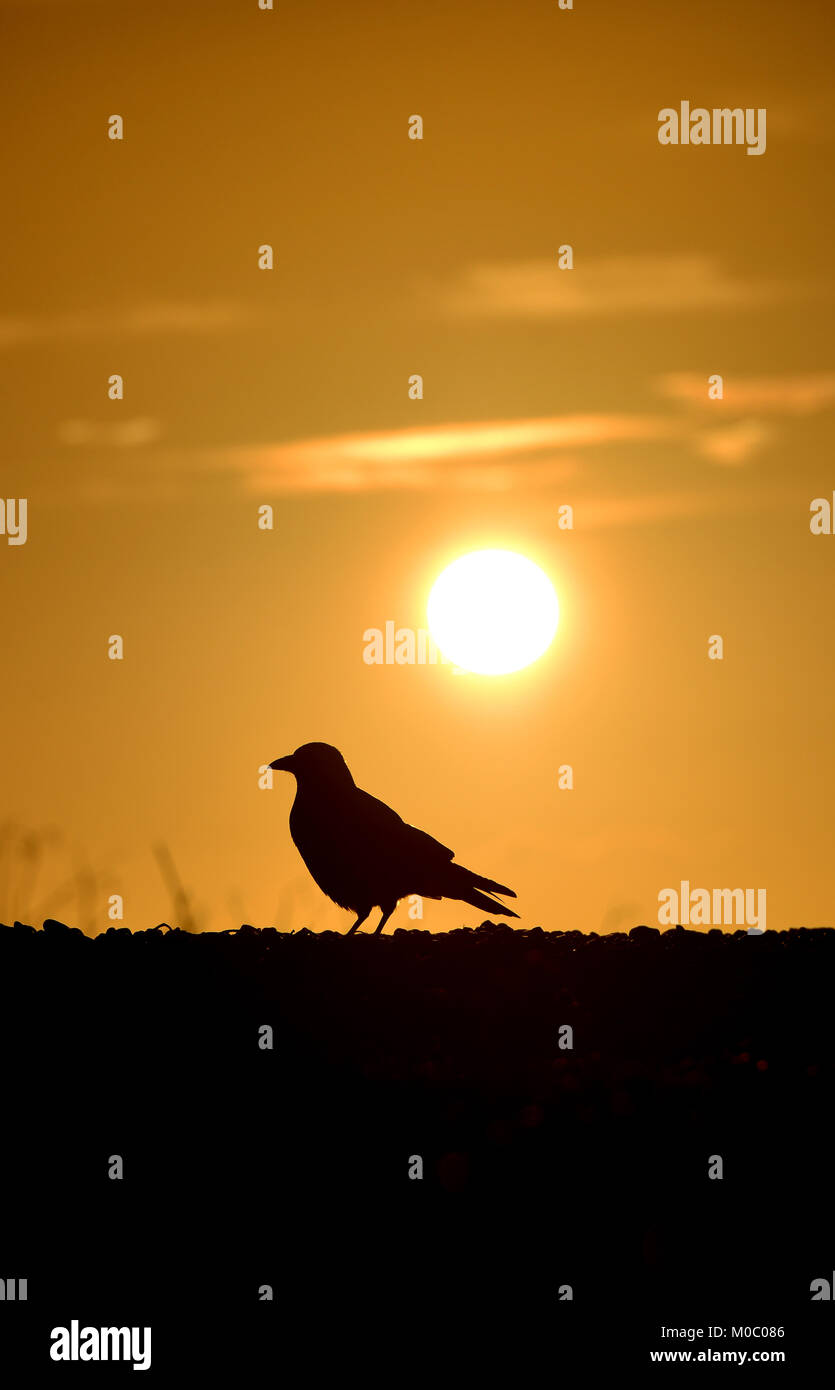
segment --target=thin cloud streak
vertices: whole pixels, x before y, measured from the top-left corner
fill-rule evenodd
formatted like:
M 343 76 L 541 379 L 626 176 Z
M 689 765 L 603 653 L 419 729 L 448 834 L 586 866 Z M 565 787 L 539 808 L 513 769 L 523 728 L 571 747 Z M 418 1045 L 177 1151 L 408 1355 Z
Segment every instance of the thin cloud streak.
M 384 433 L 343 435 L 265 447 L 218 450 L 171 451 L 152 448 L 144 451 L 142 473 L 95 469 L 73 479 L 58 500 L 76 506 L 80 497 L 91 504 L 114 505 L 136 498 L 175 501 L 191 496 L 195 477 L 202 477 L 206 490 L 234 475 L 246 494 L 261 503 L 282 496 L 320 496 L 412 491 L 438 495 L 459 492 L 534 494 L 560 486 L 559 501 L 572 504 L 578 531 L 692 519 L 708 515 L 785 507 L 792 499 L 786 489 L 758 488 L 753 502 L 750 489 L 717 484 L 715 471 L 705 472 L 703 486 L 680 487 L 673 485 L 624 495 L 614 492 L 611 480 L 599 474 L 599 460 L 581 448 L 621 442 L 668 443 L 709 457 L 728 468 L 764 441 L 762 435 L 693 431 L 692 422 L 613 417 L 578 417 L 571 419 L 478 423 L 481 452 L 475 455 L 461 425 Z M 416 458 L 419 436 L 427 439 L 429 458 Z M 437 443 L 443 436 L 447 452 L 441 453 Z M 557 440 L 565 442 L 565 449 L 554 448 Z M 369 457 L 362 444 L 372 444 Z
M 69 446 L 90 446 L 123 448 L 137 447 L 154 443 L 163 432 L 160 421 L 150 417 L 136 417 L 124 421 L 108 422 L 77 420 L 64 421 L 57 427 L 57 436 L 60 442 Z
M 652 523 L 684 518 L 689 519 L 727 511 L 744 509 L 748 504 L 744 498 L 737 501 L 724 490 L 704 490 L 662 491 L 638 495 L 601 497 L 596 494 L 577 498 L 574 507 L 576 527 L 586 530 Z
M 455 282 L 430 288 L 429 295 L 448 315 L 470 317 L 516 317 L 523 318 L 600 317 L 626 313 L 664 313 L 758 306 L 811 293 L 808 287 L 783 281 L 746 279 L 726 270 L 716 258 L 705 255 L 632 255 L 577 261 L 573 269 L 559 269 L 556 254 L 550 259 L 476 263 L 465 268 Z
M 729 375 L 723 384 L 723 398 L 721 403 L 708 398 L 708 376 L 690 372 L 672 373 L 659 378 L 656 384 L 658 390 L 669 399 L 714 411 L 733 412 L 760 411 L 764 413 L 807 415 L 823 410 L 835 403 L 835 371 L 824 372 L 736 378 Z
M 742 419 L 724 428 L 706 432 L 697 439 L 697 451 L 719 466 L 740 467 L 775 439 L 775 430 L 757 419 Z
M 113 335 L 144 336 L 194 332 L 217 332 L 243 325 L 255 317 L 254 311 L 240 303 L 207 300 L 199 302 L 177 302 L 151 301 L 117 310 L 80 310 L 48 315 L 10 316 L 0 317 L 0 350 L 42 342 L 92 340 Z
M 249 490 L 293 492 L 447 489 L 486 487 L 497 490 L 524 482 L 525 471 L 539 483 L 568 476 L 576 465 L 552 451 L 640 440 L 659 440 L 669 437 L 672 428 L 666 421 L 653 417 L 593 415 L 443 425 L 394 431 L 350 434 L 230 451 L 228 461 L 243 472 Z

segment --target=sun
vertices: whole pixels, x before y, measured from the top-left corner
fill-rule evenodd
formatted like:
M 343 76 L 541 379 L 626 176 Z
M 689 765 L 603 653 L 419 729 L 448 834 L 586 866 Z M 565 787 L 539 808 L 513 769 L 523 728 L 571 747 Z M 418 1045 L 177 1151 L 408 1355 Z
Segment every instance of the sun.
M 432 587 L 426 608 L 430 634 L 443 655 L 462 669 L 481 675 L 501 675 L 520 670 L 538 659 L 549 648 L 559 623 L 559 604 L 556 592 L 543 570 L 525 556 L 508 550 L 488 549 L 463 555 L 443 570 Z

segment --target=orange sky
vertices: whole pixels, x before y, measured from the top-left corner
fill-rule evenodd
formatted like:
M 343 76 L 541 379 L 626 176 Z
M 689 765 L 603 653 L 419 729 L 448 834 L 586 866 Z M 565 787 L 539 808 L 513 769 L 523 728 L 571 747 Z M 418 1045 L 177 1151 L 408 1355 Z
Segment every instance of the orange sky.
M 175 919 L 153 846 L 167 844 L 201 925 L 348 926 L 309 880 L 287 833 L 291 778 L 259 791 L 258 767 L 310 739 L 337 743 L 360 784 L 454 848 L 461 863 L 515 887 L 522 924 L 607 931 L 657 919 L 659 890 L 675 885 L 767 888 L 769 927 L 831 924 L 835 537 L 810 535 L 809 502 L 833 494 L 832 11 L 821 2 L 673 5 L 581 0 L 567 13 L 550 0 L 339 3 L 188 3 L 0 0 L 6 205 L 0 357 L 5 446 L 0 493 L 29 499 L 27 544 L 0 547 L 5 663 L 0 921 L 54 914 L 91 931 L 106 928 L 108 895 L 123 894 L 128 927 Z M 424 627 L 426 595 L 442 566 L 469 549 L 518 549 L 544 567 L 559 593 L 562 618 L 554 646 L 534 667 L 507 677 L 455 676 L 450 667 L 367 666 L 361 656 L 368 627 Z M 768 109 L 768 150 L 660 146 L 657 112 L 680 104 Z M 423 926 L 477 925 L 482 915 L 462 905 L 426 903 Z M 108 376 L 124 374 L 125 400 L 107 400 Z M 107 660 L 109 634 L 124 636 L 125 661 Z M 725 661 L 706 659 L 710 634 L 725 637 Z M 274 245 L 275 270 L 257 270 L 257 247 Z M 707 400 L 710 374 L 724 375 L 725 400 Z M 124 116 L 124 141 L 106 139 L 110 114 Z M 576 789 L 558 790 L 557 768 L 572 764 Z M 575 269 L 557 269 L 559 245 L 573 245 Z M 274 531 L 257 529 L 262 503 L 275 507 Z M 562 504 L 575 507 L 575 530 L 557 529 Z M 424 400 L 408 399 L 411 374 L 424 376 Z M 425 120 L 423 141 L 406 138 L 413 113 Z

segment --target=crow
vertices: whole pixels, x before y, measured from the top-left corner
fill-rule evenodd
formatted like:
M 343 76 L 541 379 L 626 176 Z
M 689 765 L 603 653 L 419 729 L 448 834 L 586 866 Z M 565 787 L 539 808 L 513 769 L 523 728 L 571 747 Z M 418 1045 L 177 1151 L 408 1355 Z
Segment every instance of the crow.
M 405 822 L 383 802 L 357 787 L 340 751 L 327 743 L 311 742 L 269 764 L 272 769 L 290 772 L 297 778 L 297 789 L 289 820 L 291 836 L 309 872 L 321 890 L 340 907 L 357 914 L 347 934 L 355 932 L 376 906 L 383 912 L 374 934 L 380 934 L 401 898 L 414 894 L 438 900 L 446 896 L 509 917 L 519 916 L 483 891 L 517 897 L 510 889 L 452 862 L 455 853 L 421 830 Z

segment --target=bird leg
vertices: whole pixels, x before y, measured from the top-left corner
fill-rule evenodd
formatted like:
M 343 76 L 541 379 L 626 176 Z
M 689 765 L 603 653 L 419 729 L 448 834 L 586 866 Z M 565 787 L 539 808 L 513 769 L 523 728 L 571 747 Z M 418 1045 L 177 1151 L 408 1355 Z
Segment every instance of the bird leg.
M 381 933 L 384 927 L 396 908 L 396 903 L 391 906 L 391 907 L 383 909 L 381 918 L 373 934 L 377 935 Z
M 346 934 L 349 935 L 357 931 L 358 927 L 366 920 L 370 913 L 371 907 L 359 913 L 356 920 Z

